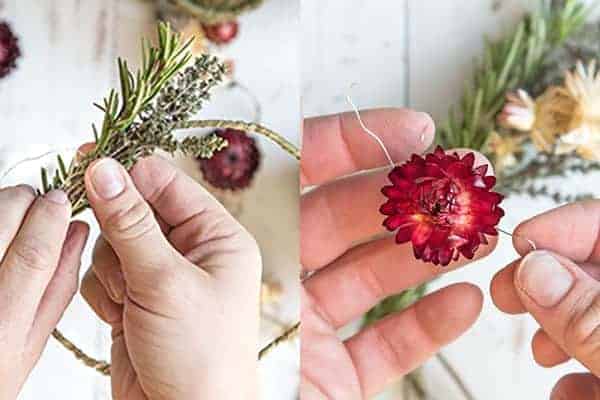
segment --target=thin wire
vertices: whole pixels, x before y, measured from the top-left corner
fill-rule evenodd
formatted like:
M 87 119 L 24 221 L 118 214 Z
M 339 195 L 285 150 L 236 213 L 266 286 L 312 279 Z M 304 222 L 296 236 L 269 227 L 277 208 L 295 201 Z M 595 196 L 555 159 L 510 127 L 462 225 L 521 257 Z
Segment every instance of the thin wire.
M 232 88 L 233 89 L 237 88 L 249 98 L 252 104 L 253 110 L 253 114 L 252 122 L 256 123 L 260 123 L 262 119 L 262 107 L 255 93 L 254 93 L 246 86 L 240 82 L 234 79 L 228 84 L 228 88 Z
M 348 102 L 351 106 L 363 130 L 377 142 L 381 148 L 385 155 L 391 167 L 394 168 L 396 166 L 388 150 L 383 142 L 377 134 L 376 134 L 367 127 L 364 122 L 357 107 L 351 97 L 349 93 L 346 97 Z
M 536 243 L 535 245 L 535 242 L 528 238 L 521 235 L 516 234 L 512 233 L 509 232 L 497 227 L 498 228 L 496 228 L 499 232 L 511 237 L 516 237 L 521 238 L 524 240 L 526 240 L 531 247 L 533 252 L 538 250 Z
M 75 151 L 78 149 L 72 148 L 66 148 L 62 149 L 56 149 L 48 151 L 40 155 L 23 159 L 14 164 L 7 169 L 0 177 L 0 186 L 8 176 L 16 169 L 24 164 L 35 161 L 38 161 L 52 155 L 57 155 L 69 151 Z

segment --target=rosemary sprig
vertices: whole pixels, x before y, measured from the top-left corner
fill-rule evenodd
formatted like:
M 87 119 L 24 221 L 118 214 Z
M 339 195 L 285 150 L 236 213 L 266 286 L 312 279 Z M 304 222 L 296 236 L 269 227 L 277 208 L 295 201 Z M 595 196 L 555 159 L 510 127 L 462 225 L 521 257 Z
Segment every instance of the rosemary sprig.
M 536 78 L 543 67 L 546 57 L 555 49 L 560 46 L 575 32 L 584 25 L 588 8 L 578 0 L 567 0 L 559 1 L 541 0 L 537 11 L 525 17 L 519 24 L 513 33 L 504 38 L 494 42 L 490 41 L 486 43 L 485 56 L 476 69 L 471 82 L 466 83 L 465 92 L 458 107 L 451 109 L 447 122 L 443 125 L 438 136 L 440 144 L 448 148 L 464 147 L 481 150 L 486 143 L 489 135 L 494 129 L 496 116 L 503 106 L 505 93 L 520 87 L 526 87 Z
M 105 114 L 100 130 L 93 126 L 94 136 L 96 145 L 93 151 L 73 159 L 68 168 L 62 157 L 58 157 L 58 168 L 50 181 L 47 169 L 42 169 L 42 184 L 44 193 L 54 189 L 63 189 L 69 197 L 75 215 L 88 207 L 83 177 L 88 166 L 95 160 L 105 157 L 114 158 L 128 169 L 139 159 L 160 150 L 173 154 L 179 151 L 185 154 L 208 158 L 215 152 L 226 146 L 227 142 L 215 135 L 177 140 L 173 134 L 176 124 L 189 119 L 201 108 L 203 102 L 209 98 L 209 91 L 222 81 L 226 69 L 214 56 L 202 55 L 190 65 L 191 55 L 187 50 L 191 41 L 182 43 L 179 34 L 172 32 L 168 25 L 161 23 L 158 27 L 158 46 L 153 48 L 147 41 L 142 40 L 142 66 L 135 74 L 131 72 L 125 60 L 118 59 L 120 91 L 112 90 L 101 105 L 95 104 Z

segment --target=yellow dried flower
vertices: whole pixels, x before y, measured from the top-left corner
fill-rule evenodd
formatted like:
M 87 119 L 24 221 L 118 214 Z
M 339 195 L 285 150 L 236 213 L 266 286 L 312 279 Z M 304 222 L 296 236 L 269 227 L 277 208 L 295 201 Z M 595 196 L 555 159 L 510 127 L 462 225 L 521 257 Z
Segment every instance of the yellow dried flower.
M 587 159 L 600 160 L 600 75 L 597 71 L 595 60 L 586 68 L 579 62 L 574 72 L 566 72 L 563 86 L 551 86 L 540 96 L 534 101 L 525 91 L 521 90 L 507 95 L 507 102 L 498 118 L 500 124 L 508 128 L 529 133 L 534 144 L 540 151 L 562 154 L 574 152 Z
M 575 151 L 583 158 L 591 160 L 600 160 L 600 74 L 597 70 L 595 60 L 588 65 L 587 69 L 579 62 L 574 72 L 566 72 L 565 83 L 565 89 L 575 106 L 571 114 L 568 128 L 560 138 L 556 151 L 560 154 L 569 153 Z
M 522 146 L 526 136 L 522 135 L 518 135 L 504 136 L 495 131 L 490 134 L 487 146 L 489 150 L 494 156 L 495 160 L 494 166 L 498 172 L 499 171 L 517 165 L 517 160 L 516 155 L 521 153 L 523 151 Z

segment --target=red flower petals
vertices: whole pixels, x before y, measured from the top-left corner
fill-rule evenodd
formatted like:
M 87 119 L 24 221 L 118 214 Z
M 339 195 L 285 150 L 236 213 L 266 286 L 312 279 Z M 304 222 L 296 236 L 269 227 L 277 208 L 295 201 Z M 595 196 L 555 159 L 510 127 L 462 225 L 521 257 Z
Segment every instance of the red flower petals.
M 214 154 L 212 158 L 199 160 L 202 173 L 207 182 L 219 189 L 232 190 L 239 190 L 247 188 L 250 184 L 259 166 L 261 156 L 254 139 L 244 132 L 230 129 L 216 131 L 217 135 L 227 140 L 228 146 Z
M 390 231 L 396 232 L 396 240 L 399 244 L 412 242 L 415 257 L 424 261 L 445 266 L 458 259 L 461 254 L 471 260 L 481 244 L 487 244 L 486 235 L 498 235 L 496 227 L 505 213 L 499 205 L 503 199 L 502 195 L 491 190 L 497 182 L 494 176 L 486 176 L 488 165 L 475 167 L 475 153 L 469 153 L 461 157 L 456 153 L 447 155 L 440 146 L 434 152 L 425 156 L 413 155 L 408 162 L 393 169 L 389 175 L 391 185 L 383 188 L 382 193 L 389 199 L 380 207 L 380 212 L 387 217 L 382 224 Z
M 205 25 L 204 29 L 207 39 L 216 44 L 221 45 L 227 44 L 237 37 L 239 29 L 239 24 L 235 21 L 226 21 L 228 22 L 223 22 L 212 25 Z
M 18 44 L 18 40 L 7 23 L 0 21 L 0 78 L 2 78 L 9 74 L 16 66 L 16 61 L 21 54 Z

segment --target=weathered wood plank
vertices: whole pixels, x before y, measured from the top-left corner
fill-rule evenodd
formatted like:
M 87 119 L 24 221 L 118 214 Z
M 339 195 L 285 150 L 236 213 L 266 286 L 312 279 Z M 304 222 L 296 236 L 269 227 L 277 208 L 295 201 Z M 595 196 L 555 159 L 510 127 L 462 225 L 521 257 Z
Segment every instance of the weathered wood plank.
M 301 58 L 303 82 L 302 86 L 304 116 L 308 116 L 342 111 L 348 109 L 348 104 L 345 98 L 350 92 L 359 106 L 369 107 L 382 106 L 403 106 L 408 101 L 404 84 L 406 80 L 407 68 L 405 37 L 406 22 L 405 17 L 406 1 L 394 1 L 378 2 L 359 0 L 326 2 L 314 0 L 302 1 L 302 54 Z

